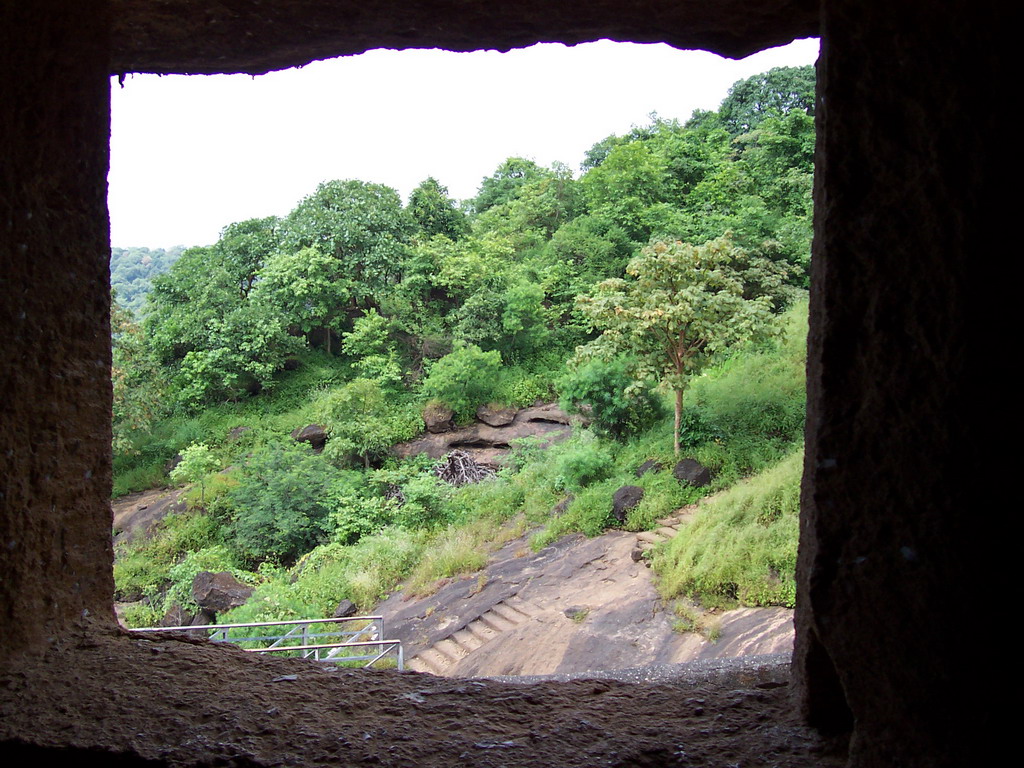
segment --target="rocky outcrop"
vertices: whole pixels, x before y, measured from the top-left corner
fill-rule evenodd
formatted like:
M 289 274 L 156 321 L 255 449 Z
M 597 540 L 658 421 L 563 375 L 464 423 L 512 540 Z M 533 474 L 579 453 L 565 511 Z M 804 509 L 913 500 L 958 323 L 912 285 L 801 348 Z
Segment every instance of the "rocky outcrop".
M 644 493 L 643 487 L 627 485 L 619 488 L 613 496 L 612 516 L 621 524 L 625 522 L 628 512 L 639 504 L 643 497 Z
M 431 434 L 441 434 L 449 431 L 454 428 L 454 412 L 442 403 L 432 402 L 427 404 L 422 413 L 423 420 L 426 431 Z
M 316 424 L 312 424 L 295 430 L 291 433 L 291 437 L 298 442 L 308 442 L 316 453 L 322 451 L 329 437 L 324 427 Z
M 636 470 L 635 474 L 638 478 L 642 477 L 648 472 L 652 471 L 657 472 L 663 469 L 661 463 L 654 459 L 648 459 L 641 464 Z
M 673 470 L 673 474 L 679 482 L 687 483 L 698 488 L 707 486 L 711 480 L 711 475 L 709 470 L 694 459 L 684 459 L 677 463 Z
M 497 407 L 490 405 L 481 405 L 476 412 L 476 417 L 478 421 L 493 427 L 501 427 L 506 426 L 512 423 L 515 417 L 517 412 L 515 408 L 503 407 Z
M 243 605 L 253 593 L 253 588 L 240 582 L 227 571 L 216 573 L 204 571 L 196 575 L 192 587 L 192 597 L 200 607 L 214 613 L 224 612 Z
M 482 422 L 440 433 L 428 433 L 414 440 L 399 444 L 392 449 L 395 455 L 405 458 L 425 453 L 432 458 L 440 458 L 455 448 L 464 451 L 479 464 L 494 468 L 501 466 L 510 452 L 512 441 L 526 437 L 538 437 L 545 447 L 570 437 L 571 425 L 576 420 L 552 403 L 518 410 L 507 425 L 495 426 Z

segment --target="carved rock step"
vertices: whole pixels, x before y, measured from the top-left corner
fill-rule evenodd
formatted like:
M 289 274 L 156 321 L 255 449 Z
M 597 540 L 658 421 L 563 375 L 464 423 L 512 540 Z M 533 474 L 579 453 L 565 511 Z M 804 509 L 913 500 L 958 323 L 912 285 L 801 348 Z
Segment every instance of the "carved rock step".
M 540 607 L 515 596 L 493 606 L 463 628 L 442 639 L 410 660 L 409 665 L 414 671 L 443 676 L 456 664 L 475 650 L 488 642 L 504 631 L 511 629 L 543 612 Z

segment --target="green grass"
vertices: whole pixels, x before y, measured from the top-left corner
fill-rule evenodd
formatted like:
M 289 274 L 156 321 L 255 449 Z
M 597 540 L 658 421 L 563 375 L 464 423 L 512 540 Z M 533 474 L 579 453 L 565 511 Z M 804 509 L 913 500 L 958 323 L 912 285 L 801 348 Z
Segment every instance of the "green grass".
M 703 505 L 689 524 L 674 538 L 654 551 L 653 567 L 658 577 L 658 589 L 664 599 L 687 595 L 708 607 L 724 606 L 735 602 L 750 606 L 782 605 L 793 608 L 795 601 L 795 570 L 799 524 L 799 495 L 803 456 L 802 448 L 793 452 L 775 466 L 739 483 Z

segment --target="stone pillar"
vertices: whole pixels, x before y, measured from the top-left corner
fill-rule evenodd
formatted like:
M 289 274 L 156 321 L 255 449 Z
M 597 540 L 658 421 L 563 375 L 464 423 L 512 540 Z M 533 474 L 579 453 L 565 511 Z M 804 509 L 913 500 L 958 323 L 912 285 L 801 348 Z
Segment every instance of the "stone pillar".
M 0 398 L 0 656 L 54 637 L 83 618 L 112 625 L 110 400 L 109 291 L 109 229 L 106 205 L 109 136 L 108 11 L 106 0 L 37 0 L 4 3 L 0 16 L 0 145 L 4 154 L 0 168 L 0 337 L 3 351 Z
M 993 493 L 973 481 L 992 475 L 986 422 L 978 417 L 980 383 L 999 391 L 983 330 L 998 331 L 1010 314 L 993 268 L 998 258 L 984 247 L 993 223 L 988 204 L 995 179 L 994 155 L 997 66 L 985 4 L 833 0 L 823 3 L 823 40 L 819 71 L 816 212 L 808 370 L 808 420 L 798 580 L 797 637 L 794 671 L 804 713 L 815 726 L 840 733 L 852 727 L 851 765 L 926 766 L 973 764 L 966 742 L 976 747 L 984 721 L 958 632 L 965 613 L 979 608 L 987 567 L 979 508 Z

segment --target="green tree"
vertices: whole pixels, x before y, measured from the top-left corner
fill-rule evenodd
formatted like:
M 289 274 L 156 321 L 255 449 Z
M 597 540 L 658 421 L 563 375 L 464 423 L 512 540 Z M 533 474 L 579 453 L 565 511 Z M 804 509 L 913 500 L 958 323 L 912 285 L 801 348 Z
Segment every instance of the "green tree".
M 777 67 L 733 84 L 719 109 L 719 114 L 726 129 L 734 136 L 747 132 L 755 128 L 769 115 L 784 116 L 795 110 L 800 110 L 809 115 L 814 116 L 816 74 L 813 64 L 800 67 Z
M 595 431 L 617 438 L 621 438 L 649 427 L 662 413 L 659 401 L 648 386 L 635 386 L 631 364 L 627 359 L 619 357 L 614 359 L 595 358 L 584 361 L 560 379 L 557 385 L 562 408 L 571 413 L 587 413 Z
M 376 381 L 385 386 L 394 386 L 402 380 L 402 371 L 396 347 L 390 336 L 391 324 L 389 319 L 380 315 L 375 309 L 371 309 L 354 322 L 352 331 L 346 334 L 343 340 L 343 351 L 356 359 L 354 365 L 365 377 Z
M 423 235 L 427 238 L 437 235 L 443 235 L 452 240 L 457 240 L 465 234 L 467 224 L 465 215 L 448 196 L 448 189 L 432 177 L 428 177 L 410 195 L 408 209 Z
M 325 448 L 325 456 L 340 463 L 355 455 L 361 458 L 365 467 L 369 468 L 371 460 L 384 455 L 391 446 L 414 435 L 419 425 L 418 421 L 389 401 L 379 381 L 358 377 L 346 385 L 322 395 L 315 407 L 316 419 L 324 425 L 330 437 Z
M 247 561 L 254 562 L 270 559 L 288 564 L 326 540 L 330 530 L 329 515 L 333 508 L 333 495 L 334 474 L 329 464 L 313 453 L 309 446 L 293 442 L 269 444 L 246 460 L 239 475 L 239 484 L 229 492 L 230 501 L 237 512 L 231 530 L 234 546 Z
M 744 276 L 753 258 L 745 251 L 733 245 L 728 235 L 700 246 L 660 241 L 644 248 L 626 269 L 630 279 L 611 279 L 597 285 L 592 295 L 579 298 L 581 308 L 601 336 L 577 351 L 577 360 L 626 354 L 633 360 L 633 382 L 626 394 L 654 378 L 675 393 L 674 449 L 679 454 L 683 394 L 690 380 L 710 359 L 730 346 L 763 334 L 769 326 L 773 302 L 766 295 L 748 296 Z
M 208 474 L 219 467 L 219 463 L 209 447 L 205 444 L 199 443 L 193 443 L 181 451 L 181 460 L 169 473 L 171 480 L 176 483 L 182 482 L 199 483 L 201 491 L 201 503 L 205 505 L 205 479 Z
M 274 216 L 260 219 L 254 219 L 233 223 L 224 228 L 215 247 L 222 255 L 222 261 L 231 278 L 237 283 L 240 297 L 244 299 L 249 295 L 266 260 L 279 249 L 280 241 L 280 219 Z
M 317 248 L 322 254 L 336 258 L 343 273 L 351 279 L 353 288 L 352 299 L 356 304 L 379 303 L 381 293 L 399 278 L 407 248 L 406 243 L 414 227 L 413 219 L 403 207 L 398 193 L 390 187 L 354 180 L 328 182 L 321 184 L 313 194 L 301 201 L 284 222 L 283 245 L 289 250 L 296 251 L 303 248 Z
M 309 337 L 322 334 L 326 351 L 331 354 L 332 335 L 339 332 L 345 316 L 343 312 L 358 288 L 348 276 L 342 261 L 311 247 L 292 252 L 287 251 L 274 254 L 260 271 L 260 278 L 253 295 L 255 303 L 273 307 L 287 325 L 299 329 Z
M 111 313 L 112 357 L 111 376 L 113 388 L 112 417 L 114 451 L 121 454 L 136 453 L 133 439 L 136 433 L 148 431 L 154 421 L 163 415 L 163 397 L 166 384 L 163 371 L 151 354 L 141 327 L 135 322 L 131 312 L 119 304 L 116 294 L 112 290 Z
M 529 182 L 548 176 L 551 173 L 531 160 L 519 157 L 510 157 L 503 162 L 491 176 L 483 179 L 477 196 L 473 202 L 473 209 L 480 214 L 492 207 L 513 201 Z

